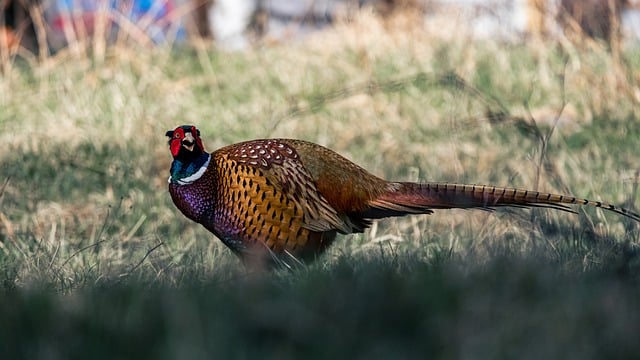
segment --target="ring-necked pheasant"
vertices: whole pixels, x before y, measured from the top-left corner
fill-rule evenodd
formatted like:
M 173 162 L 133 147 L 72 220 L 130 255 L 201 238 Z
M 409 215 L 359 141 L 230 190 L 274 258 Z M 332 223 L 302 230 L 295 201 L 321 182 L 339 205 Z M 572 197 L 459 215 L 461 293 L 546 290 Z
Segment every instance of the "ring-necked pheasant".
M 170 171 L 169 189 L 173 202 L 184 215 L 208 229 L 245 261 L 260 263 L 292 259 L 310 260 L 333 242 L 337 233 L 345 234 L 364 231 L 375 219 L 412 214 L 430 214 L 435 209 L 464 208 L 478 208 L 489 209 L 502 206 L 531 207 L 546 207 L 570 211 L 564 204 L 592 205 L 640 221 L 640 215 L 624 208 L 597 201 L 527 190 L 491 186 L 435 183 L 390 182 L 375 176 L 333 151 L 319 145 L 305 141 L 289 139 L 261 139 L 230 145 L 209 153 L 205 152 L 199 131 L 195 126 L 184 125 L 166 133 L 173 159 Z

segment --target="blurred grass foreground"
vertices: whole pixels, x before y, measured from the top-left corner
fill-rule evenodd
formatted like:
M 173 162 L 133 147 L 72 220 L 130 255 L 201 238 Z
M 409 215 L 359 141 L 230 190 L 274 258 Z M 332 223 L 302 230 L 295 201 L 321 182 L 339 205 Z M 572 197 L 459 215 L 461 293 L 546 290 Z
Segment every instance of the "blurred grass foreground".
M 484 183 L 571 194 L 637 209 L 640 162 L 640 53 L 633 44 L 613 48 L 607 41 L 561 37 L 505 39 L 473 38 L 463 28 L 435 32 L 408 11 L 383 18 L 366 9 L 324 30 L 285 44 L 266 44 L 231 53 L 198 43 L 155 45 L 133 41 L 115 42 L 100 52 L 93 37 L 32 58 L 3 50 L 0 84 L 0 351 L 1 359 L 130 358 L 478 358 L 634 358 L 640 354 L 640 267 L 638 225 L 598 209 L 575 208 L 577 214 L 549 210 L 439 211 L 432 215 L 381 221 L 364 234 L 340 237 L 328 254 L 296 270 L 250 275 L 220 241 L 184 217 L 172 206 L 166 187 L 170 158 L 164 132 L 181 124 L 198 124 L 208 151 L 233 142 L 262 137 L 296 137 L 326 145 L 382 177 L 399 180 Z

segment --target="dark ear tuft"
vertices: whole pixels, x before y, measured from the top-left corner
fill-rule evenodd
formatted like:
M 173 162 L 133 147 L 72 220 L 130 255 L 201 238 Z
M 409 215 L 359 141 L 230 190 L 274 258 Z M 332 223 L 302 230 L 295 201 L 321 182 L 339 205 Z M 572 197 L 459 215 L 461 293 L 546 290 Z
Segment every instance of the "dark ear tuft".
M 173 136 L 174 131 L 172 130 L 168 131 L 165 133 L 165 137 L 166 136 L 170 138 L 174 137 Z

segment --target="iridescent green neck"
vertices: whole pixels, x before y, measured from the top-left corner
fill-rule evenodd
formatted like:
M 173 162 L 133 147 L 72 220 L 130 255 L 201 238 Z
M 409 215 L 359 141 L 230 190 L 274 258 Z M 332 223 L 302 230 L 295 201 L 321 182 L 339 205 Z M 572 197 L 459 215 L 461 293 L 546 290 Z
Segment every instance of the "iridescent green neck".
M 199 157 L 193 160 L 186 162 L 175 158 L 171 165 L 169 182 L 183 185 L 192 183 L 201 177 L 209 164 L 211 155 L 207 153 L 202 153 Z

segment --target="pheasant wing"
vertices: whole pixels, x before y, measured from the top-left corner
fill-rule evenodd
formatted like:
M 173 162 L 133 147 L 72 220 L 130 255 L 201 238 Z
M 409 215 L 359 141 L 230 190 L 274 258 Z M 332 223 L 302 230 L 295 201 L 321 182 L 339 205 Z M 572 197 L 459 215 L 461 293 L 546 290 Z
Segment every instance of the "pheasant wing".
M 273 187 L 275 188 L 297 207 L 301 209 L 304 217 L 303 226 L 312 231 L 321 232 L 335 230 L 344 233 L 353 232 L 355 227 L 347 216 L 341 214 L 333 207 L 329 203 L 319 190 L 312 176 L 301 161 L 295 149 L 288 144 L 274 139 L 265 139 L 236 144 L 227 148 L 226 153 L 229 159 L 241 164 L 257 168 L 263 173 Z

